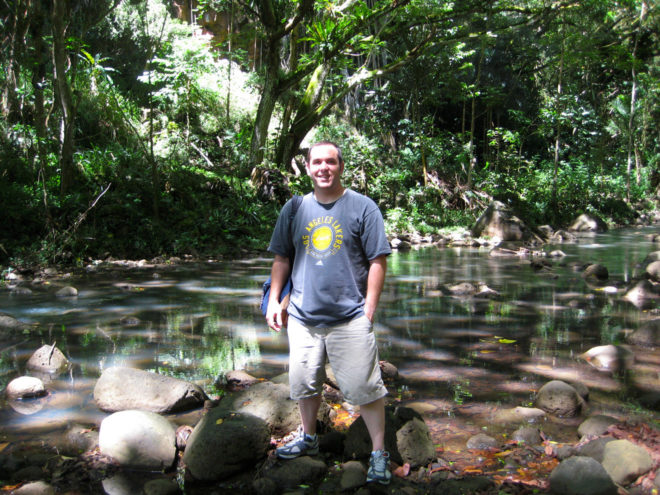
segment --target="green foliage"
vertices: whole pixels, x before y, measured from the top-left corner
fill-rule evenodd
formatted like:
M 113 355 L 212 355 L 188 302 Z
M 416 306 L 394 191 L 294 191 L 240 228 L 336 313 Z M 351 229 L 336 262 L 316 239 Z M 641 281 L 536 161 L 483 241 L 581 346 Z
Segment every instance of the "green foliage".
M 224 0 L 200 1 L 195 27 L 173 18 L 169 4 L 160 0 L 140 0 L 121 3 L 97 19 L 107 2 L 72 20 L 66 46 L 67 73 L 53 77 L 54 28 L 48 22 L 25 25 L 9 11 L 0 14 L 7 35 L 0 49 L 0 201 L 5 220 L 0 238 L 0 261 L 31 256 L 37 261 L 74 260 L 107 254 L 127 257 L 195 253 L 235 253 L 245 249 L 264 249 L 279 206 L 260 199 L 250 180 L 256 155 L 265 155 L 259 165 L 275 166 L 292 193 L 305 193 L 312 187 L 306 175 L 294 176 L 286 160 L 310 128 L 306 141 L 329 138 L 342 146 L 346 161 L 345 182 L 376 200 L 390 230 L 430 234 L 453 226 L 470 226 L 492 197 L 508 203 L 526 222 L 562 227 L 581 212 L 595 212 L 616 224 L 630 222 L 657 197 L 660 180 L 658 35 L 659 16 L 655 11 L 639 12 L 640 5 L 589 1 L 566 8 L 558 4 L 548 17 L 541 2 L 397 2 L 350 3 L 343 7 L 317 0 L 309 10 L 304 2 L 268 1 L 250 6 Z M 63 145 L 62 122 L 72 122 L 74 185 L 62 193 Z M 211 38 L 197 28 L 218 12 L 233 16 L 234 32 Z M 28 19 L 52 19 L 50 3 L 29 3 Z M 63 115 L 60 83 L 71 92 L 70 115 Z M 305 20 L 293 32 L 284 29 L 297 13 Z M 270 112 L 289 117 L 272 126 Z M 267 26 L 268 8 L 272 8 L 273 24 Z M 283 150 L 289 139 L 292 151 Z

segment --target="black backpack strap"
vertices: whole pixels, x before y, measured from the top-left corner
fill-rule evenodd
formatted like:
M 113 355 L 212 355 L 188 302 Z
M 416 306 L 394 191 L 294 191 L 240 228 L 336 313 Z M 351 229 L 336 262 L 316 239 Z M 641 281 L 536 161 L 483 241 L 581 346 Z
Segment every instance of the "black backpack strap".
M 290 218 L 292 221 L 295 216 L 302 202 L 303 197 L 299 195 L 294 195 L 292 198 L 292 206 Z

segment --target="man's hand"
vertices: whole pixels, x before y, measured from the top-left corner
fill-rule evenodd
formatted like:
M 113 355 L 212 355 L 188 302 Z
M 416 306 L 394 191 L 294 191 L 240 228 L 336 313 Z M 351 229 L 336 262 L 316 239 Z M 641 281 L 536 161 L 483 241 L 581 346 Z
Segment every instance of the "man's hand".
M 370 265 L 367 284 L 367 292 L 365 300 L 364 311 L 365 316 L 373 323 L 375 314 L 384 284 L 387 268 L 387 258 L 383 255 L 370 261 Z
M 273 330 L 277 332 L 281 331 L 284 324 L 283 310 L 280 303 L 273 300 L 269 300 L 267 309 L 266 320 L 269 327 Z
M 286 308 L 288 304 L 288 295 L 280 302 L 278 299 L 290 271 L 290 262 L 289 258 L 279 255 L 275 255 L 274 261 L 271 270 L 271 290 L 266 315 L 266 320 L 269 327 L 278 333 L 287 322 L 287 317 Z

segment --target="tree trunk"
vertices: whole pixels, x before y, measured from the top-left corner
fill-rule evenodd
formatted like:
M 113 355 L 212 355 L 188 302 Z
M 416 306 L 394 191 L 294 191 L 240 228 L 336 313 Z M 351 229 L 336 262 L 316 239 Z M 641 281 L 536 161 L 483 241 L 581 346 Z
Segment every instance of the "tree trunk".
M 44 89 L 47 74 L 48 48 L 43 41 L 44 37 L 43 29 L 46 14 L 41 8 L 41 3 L 37 1 L 32 12 L 32 22 L 30 28 L 30 34 L 33 41 L 34 57 L 35 62 L 32 74 L 32 86 L 34 90 L 34 121 L 36 136 L 37 161 L 39 166 L 39 175 L 42 187 L 42 196 L 46 229 L 54 235 L 54 225 L 50 211 L 46 184 L 49 176 L 47 164 L 48 142 L 48 112 L 45 106 Z
M 69 61 L 74 67 L 75 61 L 68 58 L 66 42 L 67 26 L 64 21 L 68 18 L 65 0 L 54 0 L 52 16 L 53 34 L 53 47 L 54 81 L 57 92 L 57 99 L 62 113 L 60 125 L 60 146 L 59 159 L 61 171 L 60 184 L 60 194 L 65 195 L 70 189 L 75 179 L 75 170 L 73 161 L 75 118 L 75 107 L 71 87 L 67 77 L 66 68 Z
M 562 39 L 560 61 L 557 86 L 556 109 L 555 143 L 554 148 L 554 159 L 553 182 L 551 204 L 554 212 L 556 210 L 557 205 L 558 185 L 558 169 L 560 144 L 561 122 L 562 105 L 561 101 L 562 93 L 562 83 L 564 60 L 564 42 Z
M 480 83 L 481 74 L 485 50 L 484 42 L 481 45 L 481 52 L 478 64 L 473 93 L 471 105 L 471 110 L 470 135 L 468 147 L 469 153 L 469 160 L 467 174 L 467 189 L 472 190 L 473 172 L 476 165 L 476 161 L 474 137 L 476 124 L 476 111 L 477 95 Z
M 250 165 L 253 168 L 259 165 L 263 162 L 265 154 L 265 147 L 268 135 L 268 129 L 277 100 L 279 96 L 277 89 L 278 75 L 280 64 L 279 48 L 276 40 L 270 39 L 266 44 L 266 51 L 264 59 L 265 65 L 265 79 L 257 112 L 251 141 L 250 158 Z
M 290 164 L 299 146 L 307 133 L 321 119 L 321 112 L 319 105 L 325 81 L 330 71 L 330 65 L 323 63 L 317 67 L 312 76 L 305 92 L 301 100 L 294 119 L 287 132 L 280 141 L 275 161 L 279 164 Z

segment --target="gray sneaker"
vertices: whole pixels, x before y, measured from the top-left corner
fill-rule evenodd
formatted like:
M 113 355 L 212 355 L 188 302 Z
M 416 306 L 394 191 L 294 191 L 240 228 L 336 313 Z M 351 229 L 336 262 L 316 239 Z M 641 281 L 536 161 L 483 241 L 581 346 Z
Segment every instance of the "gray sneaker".
M 390 483 L 392 475 L 389 469 L 389 459 L 390 457 L 388 452 L 381 450 L 373 451 L 370 456 L 369 465 L 367 476 L 367 482 L 377 481 L 381 484 L 386 485 Z
M 304 455 L 316 455 L 319 451 L 319 444 L 317 435 L 308 435 L 303 432 L 301 427 L 292 440 L 283 446 L 276 449 L 276 454 L 278 458 L 285 459 L 292 459 Z

